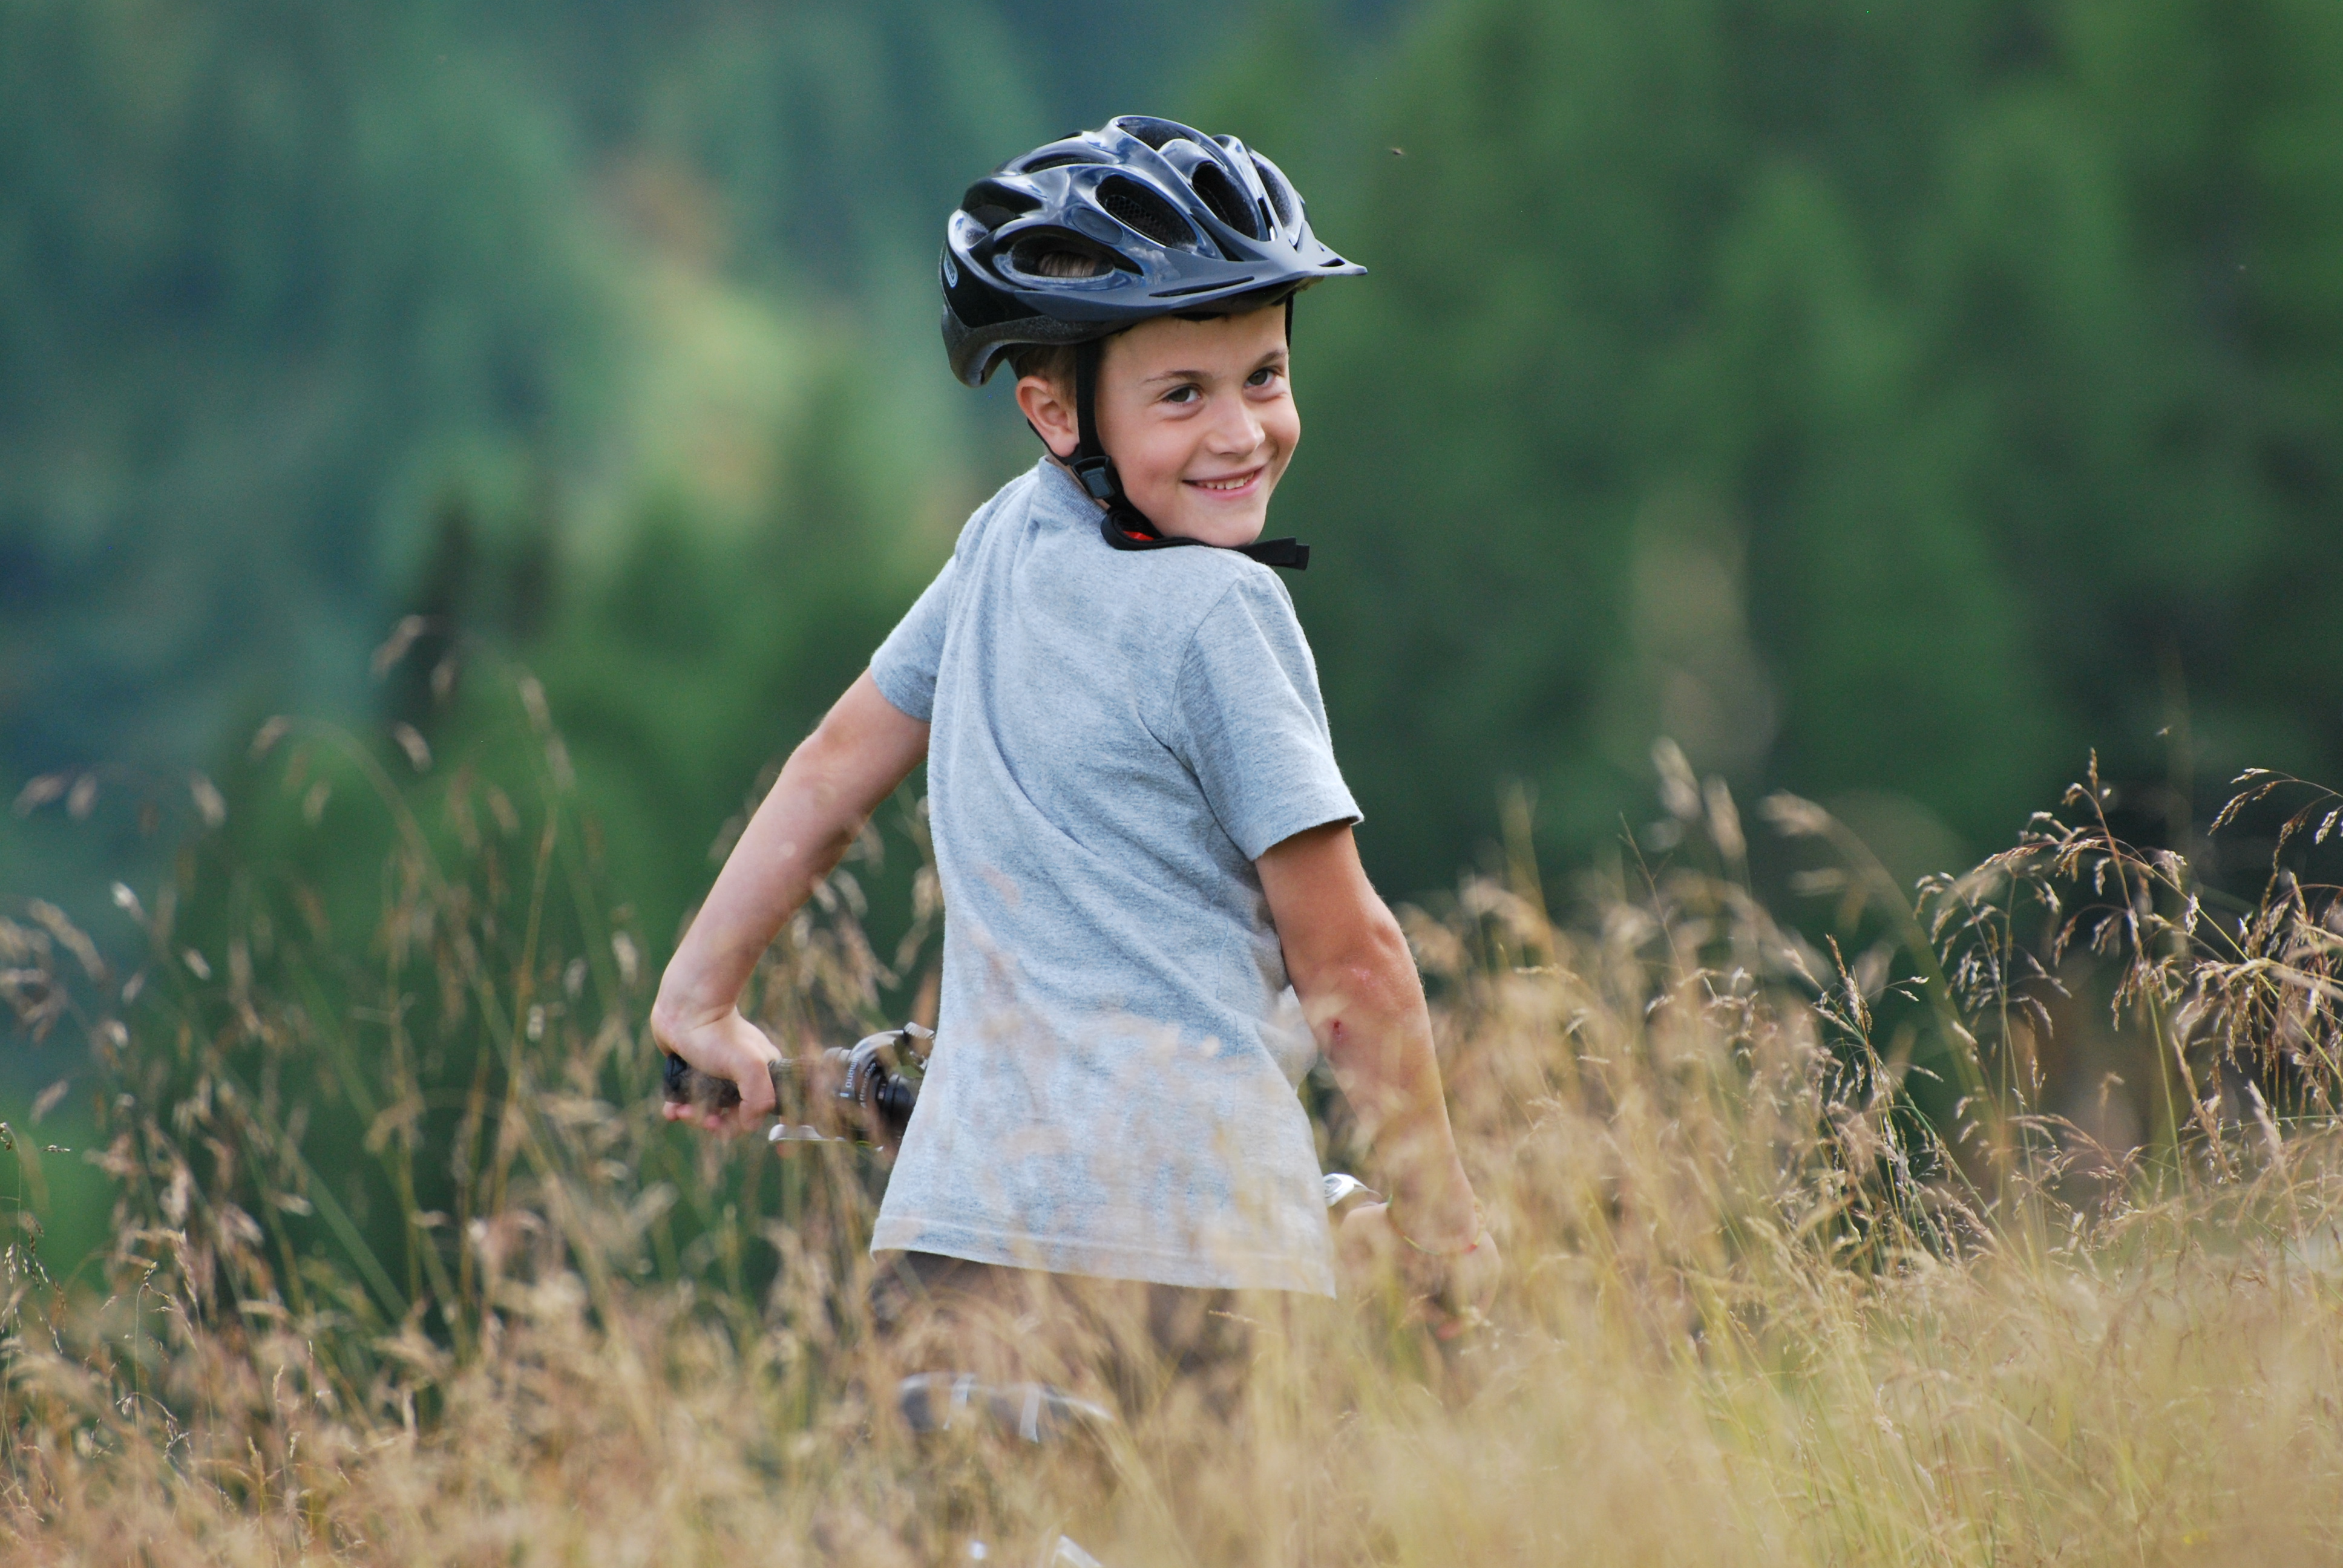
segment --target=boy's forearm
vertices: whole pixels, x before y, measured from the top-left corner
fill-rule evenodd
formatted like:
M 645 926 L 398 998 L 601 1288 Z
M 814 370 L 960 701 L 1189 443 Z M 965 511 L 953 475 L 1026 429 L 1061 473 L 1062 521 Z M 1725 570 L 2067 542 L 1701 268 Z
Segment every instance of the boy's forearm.
M 1348 967 L 1341 978 L 1318 977 L 1317 996 L 1303 998 L 1322 1048 L 1373 1149 L 1403 1231 L 1420 1243 L 1436 1248 L 1470 1243 L 1478 1230 L 1475 1201 L 1456 1150 L 1422 991 L 1403 949 L 1400 956 Z
M 729 1013 L 758 961 L 780 929 L 839 861 L 870 813 L 924 757 L 927 726 L 898 713 L 879 695 L 867 672 L 846 693 L 816 731 L 794 751 L 736 845 L 663 976 L 654 1012 L 666 1023 L 684 1030 Z
M 1260 856 L 1257 865 L 1283 950 L 1288 973 L 1316 1038 L 1374 1150 L 1403 1235 L 1433 1248 L 1470 1245 L 1477 1231 L 1474 1201 L 1450 1127 L 1423 992 L 1403 932 L 1365 877 L 1348 823 L 1337 821 L 1294 834 Z
M 824 790 L 817 780 L 790 774 L 803 758 L 802 747 L 759 805 L 687 932 L 662 979 L 658 1006 L 679 1023 L 697 1023 L 731 1010 L 764 950 L 851 844 L 860 819 L 840 820 L 839 812 L 821 809 Z

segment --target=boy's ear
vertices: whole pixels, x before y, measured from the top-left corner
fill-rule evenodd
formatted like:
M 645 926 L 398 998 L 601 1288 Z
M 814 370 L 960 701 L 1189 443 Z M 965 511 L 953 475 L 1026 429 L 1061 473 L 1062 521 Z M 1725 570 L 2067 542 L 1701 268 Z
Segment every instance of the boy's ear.
M 1021 413 L 1053 455 L 1061 459 L 1071 459 L 1079 446 L 1079 430 L 1071 387 L 1038 375 L 1021 377 L 1014 391 Z

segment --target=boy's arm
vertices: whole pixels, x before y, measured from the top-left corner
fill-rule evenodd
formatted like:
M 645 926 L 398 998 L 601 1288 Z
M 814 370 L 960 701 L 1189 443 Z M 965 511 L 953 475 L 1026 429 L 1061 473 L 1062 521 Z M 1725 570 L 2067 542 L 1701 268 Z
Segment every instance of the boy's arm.
M 768 1063 L 780 1053 L 737 1009 L 740 991 L 773 937 L 843 855 L 870 815 L 926 756 L 930 726 L 902 714 L 883 697 L 866 669 L 792 754 L 736 845 L 663 976 L 650 1018 L 654 1037 L 663 1048 L 709 1074 L 734 1081 L 741 1101 L 732 1111 L 702 1116 L 708 1129 L 748 1131 L 776 1108 Z M 666 1111 L 671 1121 L 699 1113 L 673 1104 Z
M 1494 1246 L 1482 1232 L 1478 1206 L 1458 1157 L 1450 1126 L 1421 981 L 1398 922 L 1367 880 L 1347 822 L 1306 829 L 1269 849 L 1256 863 L 1292 982 L 1315 1037 L 1375 1150 L 1392 1199 L 1388 1207 L 1353 1212 L 1368 1242 L 1403 1238 L 1416 1246 L 1395 1261 L 1453 1310 L 1483 1307 L 1497 1273 Z

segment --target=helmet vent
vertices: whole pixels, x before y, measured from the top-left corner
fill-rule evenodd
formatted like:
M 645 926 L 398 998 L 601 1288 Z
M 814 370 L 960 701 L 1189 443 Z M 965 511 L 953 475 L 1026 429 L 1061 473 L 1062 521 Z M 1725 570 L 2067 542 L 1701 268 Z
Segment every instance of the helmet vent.
M 1013 218 L 1037 210 L 1041 203 L 1028 193 L 989 180 L 970 186 L 961 198 L 960 208 L 972 219 L 987 230 L 996 229 Z
M 1257 157 L 1252 162 L 1267 192 L 1279 226 L 1290 227 L 1295 220 L 1292 193 L 1280 173 L 1263 160 Z
M 1101 181 L 1096 196 L 1101 208 L 1121 223 L 1161 245 L 1191 248 L 1195 235 L 1167 200 L 1132 181 L 1118 177 Z
M 1171 141 L 1193 137 L 1196 134 L 1185 126 L 1151 116 L 1128 116 L 1117 118 L 1113 125 L 1158 152 Z
M 1058 280 L 1099 277 L 1115 269 L 1112 261 L 1097 246 L 1065 230 L 1039 229 L 1019 236 L 1006 259 L 1011 269 L 1034 278 Z
M 1095 156 L 1077 152 L 1057 152 L 1041 155 L 1016 164 L 1006 172 L 1028 174 L 1072 165 L 1100 162 Z
M 1250 238 L 1260 239 L 1259 219 L 1251 204 L 1216 164 L 1201 164 L 1190 176 L 1191 184 L 1202 202 L 1223 224 Z

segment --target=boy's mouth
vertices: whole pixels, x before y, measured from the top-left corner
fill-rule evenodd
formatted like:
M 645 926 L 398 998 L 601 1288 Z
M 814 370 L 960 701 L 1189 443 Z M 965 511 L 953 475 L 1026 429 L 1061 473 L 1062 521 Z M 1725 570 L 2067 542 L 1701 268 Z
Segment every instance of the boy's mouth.
M 1186 479 L 1183 483 L 1205 493 L 1218 497 L 1234 497 L 1248 491 L 1264 473 L 1266 465 L 1261 465 L 1237 474 L 1205 479 Z

